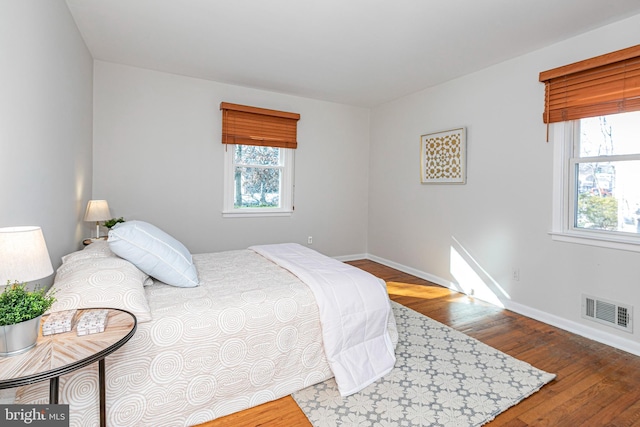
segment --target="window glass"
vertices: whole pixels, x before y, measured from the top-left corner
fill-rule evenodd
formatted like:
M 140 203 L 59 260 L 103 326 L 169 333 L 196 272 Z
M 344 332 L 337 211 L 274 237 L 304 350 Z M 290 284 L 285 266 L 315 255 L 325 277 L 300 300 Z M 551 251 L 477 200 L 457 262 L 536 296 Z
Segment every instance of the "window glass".
M 258 146 L 244 145 L 235 145 L 235 162 L 241 164 L 269 165 L 274 166 L 280 165 L 280 148 Z
M 573 229 L 621 233 L 640 234 L 640 112 L 632 112 L 584 119 L 580 120 L 573 148 L 574 156 L 571 160 L 574 175 L 572 180 L 573 186 Z
M 234 180 L 234 208 L 280 208 L 281 173 L 280 148 L 256 146 L 235 145 L 235 152 L 234 161 L 235 165 Z
M 640 112 L 631 112 L 604 116 L 580 119 L 580 157 L 636 154 L 640 154 Z
M 291 214 L 293 208 L 292 204 L 293 182 L 293 149 L 235 144 L 230 146 L 225 155 L 225 199 L 223 211 L 223 215 L 244 215 L 248 216 L 261 215 L 276 215 Z

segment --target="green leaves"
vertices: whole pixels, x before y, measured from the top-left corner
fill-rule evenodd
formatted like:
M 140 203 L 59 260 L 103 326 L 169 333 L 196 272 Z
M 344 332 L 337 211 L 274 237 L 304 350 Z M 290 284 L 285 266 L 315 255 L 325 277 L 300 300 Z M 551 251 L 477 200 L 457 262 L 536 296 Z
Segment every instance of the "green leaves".
M 106 221 L 104 221 L 104 226 L 109 229 L 116 225 L 118 223 L 125 222 L 124 218 L 122 217 L 118 218 L 113 218 Z
M 42 288 L 32 291 L 27 291 L 25 283 L 21 283 L 15 282 L 14 284 L 8 283 L 0 297 L 0 326 L 15 324 L 35 318 L 41 315 L 49 309 L 55 301 L 53 294 L 46 296 L 46 289 Z
M 578 199 L 578 217 L 577 226 L 583 228 L 588 228 L 602 230 L 616 230 L 618 225 L 618 202 L 615 197 L 609 196 L 593 195 L 589 193 L 581 193 Z

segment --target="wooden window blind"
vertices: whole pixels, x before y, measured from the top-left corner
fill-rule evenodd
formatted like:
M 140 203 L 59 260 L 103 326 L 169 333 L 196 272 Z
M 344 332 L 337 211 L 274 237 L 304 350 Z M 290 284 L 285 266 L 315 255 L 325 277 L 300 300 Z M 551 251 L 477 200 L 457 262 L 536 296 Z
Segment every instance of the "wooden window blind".
M 222 112 L 222 144 L 236 144 L 266 146 L 282 148 L 297 148 L 297 122 L 300 118 L 299 114 L 266 109 L 223 102 L 219 105 Z
M 640 110 L 640 44 L 631 47 L 540 73 L 539 81 L 545 83 L 545 110 L 543 114 L 543 122 L 548 123 L 573 120 L 589 117 Z

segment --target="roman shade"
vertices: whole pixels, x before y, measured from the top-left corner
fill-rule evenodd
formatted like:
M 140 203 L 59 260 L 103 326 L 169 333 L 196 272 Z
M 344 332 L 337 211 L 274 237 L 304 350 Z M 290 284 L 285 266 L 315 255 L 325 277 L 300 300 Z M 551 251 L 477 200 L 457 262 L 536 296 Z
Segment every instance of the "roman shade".
M 297 122 L 300 118 L 299 114 L 228 103 L 223 102 L 219 105 L 222 112 L 222 144 L 236 144 L 266 146 L 282 148 L 297 148 Z
M 640 44 L 631 47 L 539 73 L 539 81 L 545 83 L 545 109 L 542 120 L 547 124 L 556 122 L 574 120 L 589 117 L 640 110 Z

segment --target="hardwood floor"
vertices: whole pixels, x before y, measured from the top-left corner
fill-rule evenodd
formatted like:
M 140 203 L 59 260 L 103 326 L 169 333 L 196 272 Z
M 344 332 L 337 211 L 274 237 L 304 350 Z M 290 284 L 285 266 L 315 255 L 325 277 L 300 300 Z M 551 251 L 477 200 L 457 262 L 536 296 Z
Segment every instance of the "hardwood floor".
M 562 427 L 593 426 L 620 427 L 640 426 L 640 357 L 598 343 L 455 292 L 415 277 L 367 260 L 349 262 L 385 280 L 391 299 L 469 335 L 501 351 L 546 371 L 557 374 L 556 379 L 528 398 L 499 415 L 485 426 L 494 427 L 504 426 L 509 427 L 543 426 Z M 223 426 L 246 427 L 269 426 L 275 427 L 312 426 L 292 398 L 287 397 L 203 424 L 202 427 L 216 427 Z

